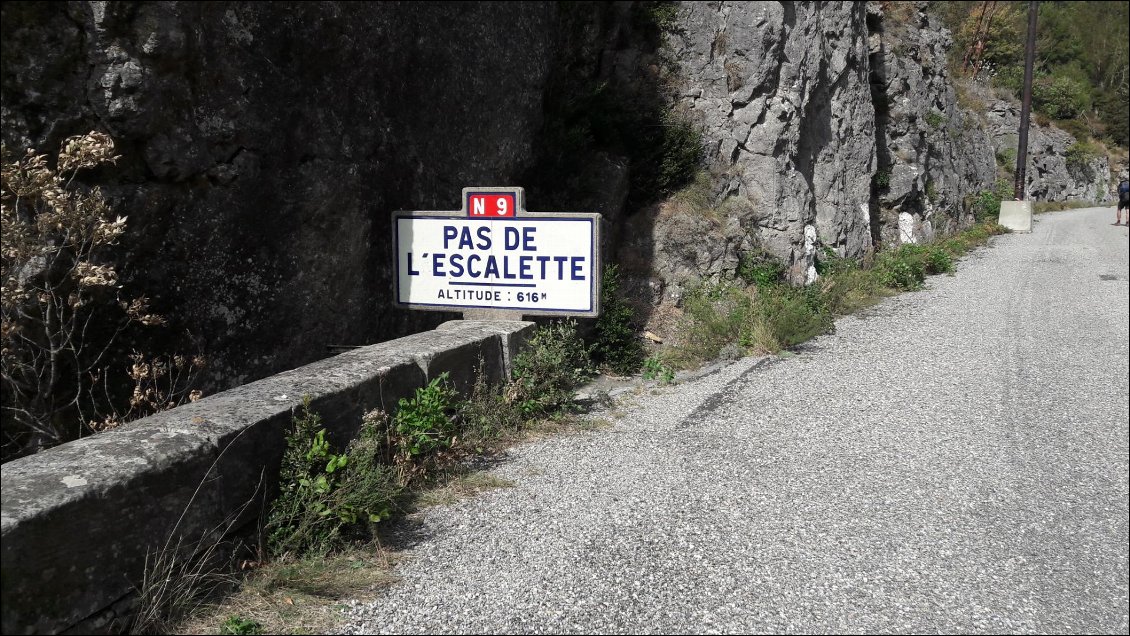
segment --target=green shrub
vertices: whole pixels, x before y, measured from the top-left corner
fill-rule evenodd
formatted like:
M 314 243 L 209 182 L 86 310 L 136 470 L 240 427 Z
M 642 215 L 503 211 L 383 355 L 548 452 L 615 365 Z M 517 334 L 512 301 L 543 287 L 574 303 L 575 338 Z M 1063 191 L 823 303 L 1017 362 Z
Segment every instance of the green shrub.
M 764 287 L 780 283 L 787 268 L 779 260 L 764 252 L 748 252 L 741 255 L 736 274 L 747 284 Z
M 1092 142 L 1080 142 L 1076 141 L 1067 149 L 1065 157 L 1066 166 L 1070 172 L 1087 180 L 1093 180 L 1094 176 L 1091 163 L 1096 158 L 1102 156 L 1103 152 L 1101 147 Z
M 266 523 L 267 546 L 271 555 L 280 556 L 288 553 L 300 556 L 321 555 L 338 549 L 350 538 L 367 534 L 370 525 L 390 516 L 401 489 L 395 470 L 386 463 L 387 418 L 366 417 L 358 437 L 343 454 L 336 454 L 326 440 L 320 417 L 310 410 L 310 399 L 305 398 L 300 415 L 293 418 L 279 474 L 279 494 L 271 504 Z
M 413 397 L 400 399 L 393 422 L 395 430 L 400 440 L 400 449 L 408 457 L 420 457 L 436 451 L 450 448 L 458 432 L 456 424 L 452 418 L 458 397 L 455 391 L 448 382 L 448 374 L 444 372 L 430 382 L 427 386 L 417 389 Z
M 588 350 L 576 330 L 576 323 L 572 319 L 548 323 L 538 328 L 529 340 L 525 349 L 515 357 L 513 383 L 509 390 L 513 399 L 526 417 L 537 417 L 556 413 L 571 404 L 576 389 L 591 377 L 593 370 Z
M 1054 119 L 1070 119 L 1076 117 L 1090 109 L 1092 100 L 1089 87 L 1083 82 L 1072 77 L 1058 75 L 1038 78 L 1034 81 L 1032 94 L 1033 108 Z
M 919 289 L 925 280 L 926 271 L 924 264 L 915 253 L 917 245 L 903 245 L 896 250 L 883 252 L 877 257 L 875 270 L 881 284 L 892 289 L 905 291 Z
M 939 129 L 945 121 L 945 116 L 941 113 L 936 111 L 932 111 L 925 116 L 925 121 L 931 129 Z
M 746 323 L 742 326 L 741 343 L 745 347 L 769 353 L 793 346 L 817 336 L 834 330 L 834 318 L 820 288 L 815 286 L 796 288 L 784 285 L 759 289 Z
M 876 172 L 873 178 L 875 186 L 880 189 L 885 189 L 890 186 L 891 170 L 889 169 L 882 169 Z
M 973 199 L 972 208 L 975 218 L 979 222 L 994 221 L 999 217 L 1001 201 L 1013 199 L 1014 193 L 1012 183 L 1005 179 L 998 179 L 993 188 L 979 192 Z
M 594 361 L 618 374 L 627 375 L 634 373 L 639 369 L 644 357 L 644 348 L 639 339 L 634 321 L 634 310 L 624 300 L 619 292 L 620 280 L 617 265 L 609 265 L 604 268 L 601 287 L 601 314 L 596 321 L 591 355 Z
M 751 305 L 751 298 L 737 287 L 727 283 L 705 283 L 687 292 L 683 302 L 684 318 L 680 329 L 679 346 L 669 351 L 668 360 L 676 367 L 685 367 L 716 358 L 725 345 L 739 342 L 741 331 Z
M 1015 148 L 1006 148 L 996 152 L 995 156 L 999 167 L 1010 172 L 1014 171 L 1016 166 L 1017 152 Z
M 675 375 L 674 370 L 661 362 L 658 357 L 653 356 L 647 358 L 643 364 L 643 379 L 648 380 L 658 379 L 665 384 L 673 382 Z
M 241 636 L 262 634 L 262 626 L 259 622 L 248 619 L 244 619 L 236 615 L 232 615 L 222 624 L 219 631 L 223 635 L 230 635 Z
M 526 422 L 526 417 L 513 397 L 514 392 L 508 390 L 509 385 L 516 385 L 516 381 L 492 384 L 487 381 L 482 362 L 469 398 L 459 405 L 460 416 L 463 422 L 463 439 L 481 451 L 485 443 L 520 430 Z

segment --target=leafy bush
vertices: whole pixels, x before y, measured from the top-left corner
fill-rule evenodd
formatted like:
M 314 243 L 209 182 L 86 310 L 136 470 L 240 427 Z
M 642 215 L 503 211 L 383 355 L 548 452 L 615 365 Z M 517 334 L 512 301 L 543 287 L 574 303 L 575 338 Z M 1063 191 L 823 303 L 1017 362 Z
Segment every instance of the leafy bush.
M 443 450 L 451 447 L 458 432 L 457 426 L 452 418 L 458 397 L 455 391 L 448 382 L 448 374 L 444 372 L 423 387 L 416 390 L 413 398 L 400 398 L 393 424 L 400 443 L 399 447 L 406 459 L 424 456 L 437 450 Z
M 814 337 L 834 330 L 834 318 L 822 294 L 821 288 L 813 286 L 802 288 L 779 285 L 758 290 L 747 321 L 743 326 L 741 341 L 742 345 L 762 353 L 773 353 L 808 340 Z
M 1058 76 L 1042 77 L 1034 80 L 1032 98 L 1034 108 L 1054 119 L 1070 119 L 1090 110 L 1092 101 L 1089 89 L 1086 83 L 1071 77 Z
M 676 367 L 685 368 L 717 357 L 724 347 L 740 340 L 742 326 L 747 318 L 751 303 L 750 297 L 737 287 L 728 283 L 704 283 L 686 293 L 683 301 L 684 319 L 680 328 L 679 347 L 668 354 L 667 358 Z
M 873 178 L 875 186 L 880 189 L 887 189 L 890 185 L 891 173 L 890 169 L 881 169 L 875 173 Z
M 320 417 L 310 410 L 310 399 L 305 398 L 301 413 L 293 418 L 279 474 L 279 494 L 271 504 L 266 524 L 268 550 L 273 555 L 322 555 L 339 548 L 351 537 L 362 536 L 370 531 L 368 526 L 390 516 L 401 489 L 396 472 L 387 462 L 388 420 L 381 414 L 366 416 L 358 437 L 343 454 L 336 454 L 326 440 Z
M 648 380 L 658 379 L 665 384 L 670 383 L 674 381 L 675 373 L 673 369 L 664 364 L 658 357 L 653 356 L 648 358 L 644 361 L 643 368 L 643 379 Z
M 225 635 L 233 635 L 238 636 L 262 634 L 262 626 L 259 622 L 248 619 L 244 619 L 236 615 L 232 615 L 220 626 L 220 634 Z
M 619 374 L 628 375 L 637 372 L 644 357 L 644 348 L 639 339 L 634 321 L 634 310 L 624 300 L 619 292 L 620 280 L 617 265 L 608 265 L 604 268 L 601 287 L 601 315 L 596 319 L 591 356 L 595 362 L 606 367 Z
M 773 256 L 763 252 L 748 252 L 741 255 L 737 271 L 738 277 L 748 284 L 764 287 L 780 283 L 786 270 L 786 266 Z
M 935 111 L 930 111 L 925 117 L 925 121 L 931 129 L 939 129 L 945 121 L 945 117 L 942 113 Z
M 549 323 L 538 328 L 529 340 L 525 349 L 514 358 L 514 380 L 508 390 L 511 401 L 518 404 L 523 414 L 528 417 L 536 417 L 556 413 L 571 403 L 576 389 L 591 377 L 593 369 L 588 350 L 577 332 L 575 320 L 564 320 Z
M 1001 201 L 1013 199 L 1013 185 L 1007 179 L 998 179 L 992 189 L 982 191 L 975 195 L 972 204 L 972 208 L 975 218 L 978 222 L 994 221 L 999 217 Z

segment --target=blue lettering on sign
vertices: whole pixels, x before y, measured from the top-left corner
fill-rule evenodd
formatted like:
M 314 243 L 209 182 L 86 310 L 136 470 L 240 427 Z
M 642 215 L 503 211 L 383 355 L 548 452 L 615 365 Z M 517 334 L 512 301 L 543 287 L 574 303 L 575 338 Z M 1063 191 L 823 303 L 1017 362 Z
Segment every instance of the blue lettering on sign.
M 419 254 L 407 253 L 407 274 L 416 277 L 422 273 L 416 266 L 414 258 L 431 261 L 431 275 L 438 278 L 460 278 L 508 280 L 532 280 L 583 281 L 588 279 L 588 256 L 485 254 L 451 251 Z M 468 226 L 444 225 L 442 229 L 444 250 L 488 250 L 492 245 L 491 226 L 479 226 L 473 230 Z M 508 225 L 503 228 L 502 248 L 507 251 L 536 252 L 538 248 L 535 242 L 537 227 L 517 227 Z

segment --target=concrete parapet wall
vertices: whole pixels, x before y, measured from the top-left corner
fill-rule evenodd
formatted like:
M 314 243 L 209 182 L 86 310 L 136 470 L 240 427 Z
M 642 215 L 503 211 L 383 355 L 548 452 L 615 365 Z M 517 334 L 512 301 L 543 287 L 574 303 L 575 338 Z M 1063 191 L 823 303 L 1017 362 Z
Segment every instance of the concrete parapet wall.
M 453 321 L 427 332 L 353 350 L 184 405 L 113 430 L 6 463 L 0 469 L 0 523 L 2 575 L 0 627 L 4 633 L 52 633 L 70 629 L 129 595 L 140 581 L 147 553 L 182 538 L 191 543 L 218 529 L 237 528 L 256 518 L 261 506 L 248 504 L 273 488 L 285 443 L 284 432 L 294 411 L 308 395 L 336 444 L 342 445 L 357 432 L 363 412 L 378 407 L 392 409 L 398 401 L 446 370 L 458 389 L 467 390 L 480 369 L 491 380 L 501 379 L 510 370 L 512 358 L 535 327 L 529 322 Z

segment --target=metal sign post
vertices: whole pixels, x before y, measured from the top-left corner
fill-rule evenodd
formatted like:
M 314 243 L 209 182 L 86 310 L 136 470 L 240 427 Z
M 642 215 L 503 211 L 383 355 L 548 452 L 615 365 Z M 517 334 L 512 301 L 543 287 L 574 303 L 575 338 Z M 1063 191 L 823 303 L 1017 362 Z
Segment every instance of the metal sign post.
M 595 213 L 533 213 L 525 210 L 523 188 L 469 187 L 463 189 L 462 210 L 397 212 L 393 219 L 393 239 L 396 256 L 395 305 L 408 309 L 462 311 L 465 318 L 521 319 L 522 315 L 594 317 L 599 315 L 600 268 L 600 215 Z

